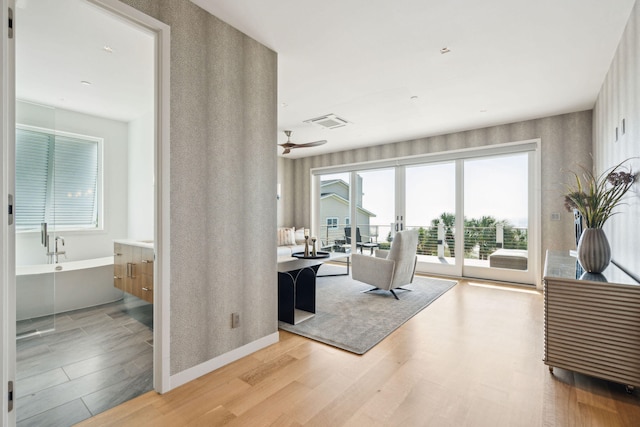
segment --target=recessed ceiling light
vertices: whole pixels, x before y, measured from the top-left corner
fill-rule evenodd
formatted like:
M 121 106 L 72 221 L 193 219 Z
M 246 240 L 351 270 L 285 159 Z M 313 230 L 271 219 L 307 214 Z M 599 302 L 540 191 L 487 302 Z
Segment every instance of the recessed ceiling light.
M 279 105 L 283 108 L 285 108 L 289 105 L 285 102 L 283 102 Z
M 113 53 L 113 49 L 109 46 L 107 45 L 106 44 L 103 48 L 104 51 L 109 53 Z
M 415 96 L 411 96 L 410 99 L 413 101 L 415 101 L 419 99 L 419 97 L 414 95 Z
M 485 109 L 481 109 L 480 111 L 481 113 L 485 113 L 489 110 Z
M 448 47 L 444 47 L 440 49 L 440 53 L 443 54 L 445 54 L 451 52 L 451 51 Z
M 83 85 L 89 86 L 93 84 L 92 83 L 88 81 L 82 80 L 84 81 L 79 82 Z

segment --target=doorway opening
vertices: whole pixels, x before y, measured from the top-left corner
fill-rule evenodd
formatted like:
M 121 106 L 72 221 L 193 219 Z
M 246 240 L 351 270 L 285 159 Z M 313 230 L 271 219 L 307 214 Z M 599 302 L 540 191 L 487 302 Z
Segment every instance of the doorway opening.
M 17 422 L 71 425 L 154 388 L 154 320 L 157 308 L 153 305 L 157 247 L 156 234 L 157 120 L 156 77 L 157 34 L 87 0 L 64 0 L 53 2 L 20 1 L 16 5 L 16 154 L 16 331 L 20 338 L 16 345 L 16 416 Z M 124 275 L 117 268 L 125 250 L 116 250 L 116 244 L 125 244 L 137 250 L 150 249 L 150 255 L 129 260 Z

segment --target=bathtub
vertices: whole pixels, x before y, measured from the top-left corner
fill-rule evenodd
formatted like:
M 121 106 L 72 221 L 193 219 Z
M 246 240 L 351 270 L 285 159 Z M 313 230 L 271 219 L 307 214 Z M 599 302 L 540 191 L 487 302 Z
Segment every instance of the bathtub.
M 54 264 L 26 265 L 16 267 L 16 313 L 17 321 L 89 307 L 116 301 L 123 298 L 123 291 L 113 287 L 113 256 L 108 257 Z

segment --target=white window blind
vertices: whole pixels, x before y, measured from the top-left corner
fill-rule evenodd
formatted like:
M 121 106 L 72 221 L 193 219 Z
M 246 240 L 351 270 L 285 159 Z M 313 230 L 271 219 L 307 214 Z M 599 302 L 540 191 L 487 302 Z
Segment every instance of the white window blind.
M 16 134 L 16 224 L 19 230 L 38 229 L 41 222 L 48 222 L 56 228 L 96 228 L 98 224 L 98 142 L 80 138 L 56 135 L 40 131 L 17 129 Z

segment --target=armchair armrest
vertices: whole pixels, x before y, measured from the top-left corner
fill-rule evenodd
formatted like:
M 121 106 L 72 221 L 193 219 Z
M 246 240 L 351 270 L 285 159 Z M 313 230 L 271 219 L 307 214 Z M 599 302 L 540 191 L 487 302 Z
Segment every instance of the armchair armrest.
M 390 250 L 378 249 L 376 250 L 375 251 L 375 257 L 380 258 L 387 258 Z
M 395 261 L 381 258 L 377 258 L 358 254 L 352 254 L 351 258 L 352 268 L 352 279 L 364 282 L 376 287 L 387 290 L 390 288 L 394 274 L 395 266 Z

